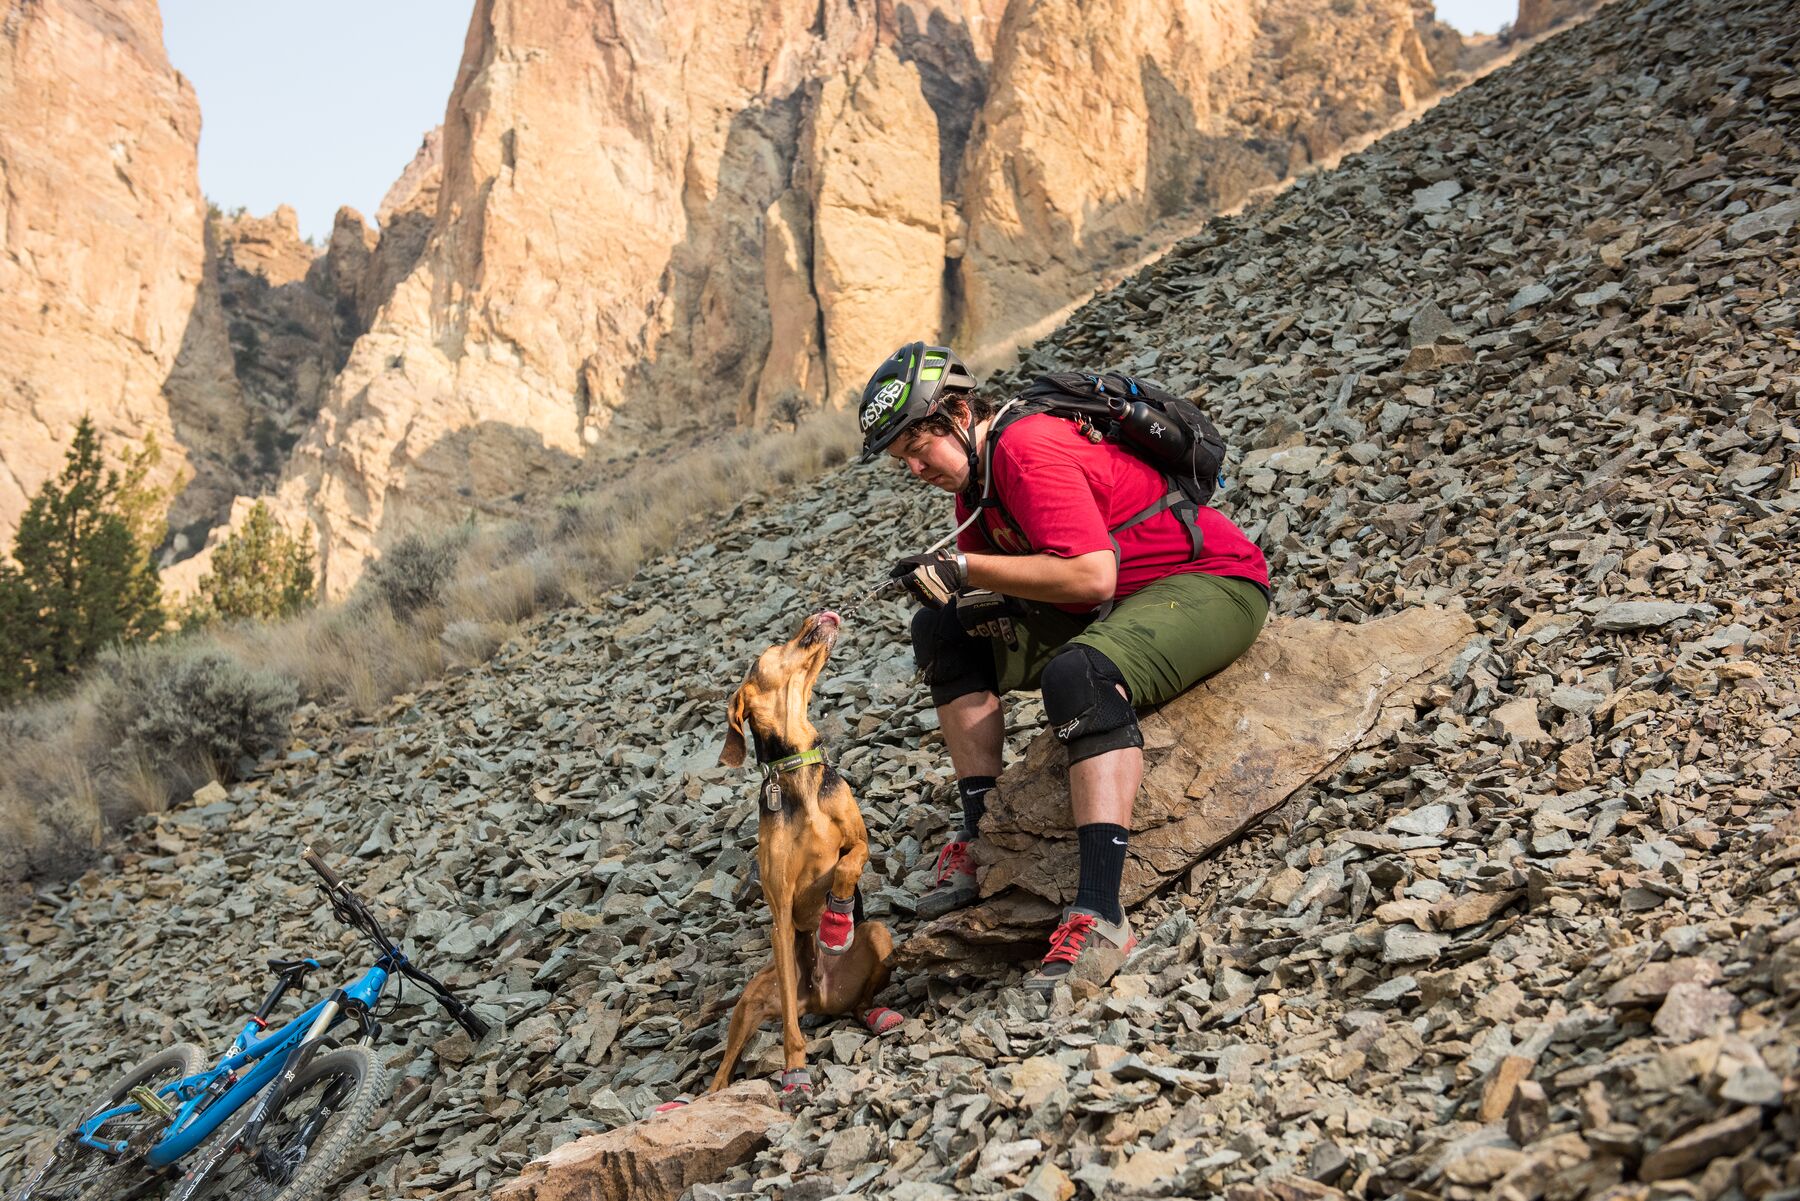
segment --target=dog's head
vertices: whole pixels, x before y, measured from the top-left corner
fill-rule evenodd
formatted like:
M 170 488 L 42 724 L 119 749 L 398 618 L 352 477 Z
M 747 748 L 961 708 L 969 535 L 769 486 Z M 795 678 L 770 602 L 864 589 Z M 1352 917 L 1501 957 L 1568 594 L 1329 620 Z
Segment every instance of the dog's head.
M 743 765 L 747 748 L 745 732 L 746 725 L 762 743 L 767 757 L 775 758 L 814 746 L 818 734 L 808 719 L 807 711 L 813 686 L 840 632 L 841 618 L 827 609 L 804 619 L 792 640 L 769 648 L 760 655 L 733 696 L 729 708 L 727 738 L 719 762 L 734 767 Z

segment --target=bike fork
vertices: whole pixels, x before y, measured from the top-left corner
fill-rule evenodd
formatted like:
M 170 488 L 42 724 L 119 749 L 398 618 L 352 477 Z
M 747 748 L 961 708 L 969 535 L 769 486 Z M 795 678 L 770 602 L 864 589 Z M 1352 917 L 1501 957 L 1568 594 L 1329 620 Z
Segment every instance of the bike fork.
M 238 1138 L 227 1142 L 215 1140 L 169 1194 L 166 1201 L 188 1201 L 228 1154 L 265 1153 L 256 1146 L 263 1127 L 284 1101 L 302 1068 L 309 1062 L 330 1026 L 347 1010 L 362 1025 L 366 1042 L 379 1027 L 365 1008 L 358 1002 L 348 1002 L 342 990 L 335 991 L 299 1043 L 289 1052 L 273 1083 L 262 1093 Z M 309 1116 L 290 1145 L 308 1149 L 345 1097 L 343 1086 L 334 1084 Z
M 277 1111 L 291 1089 L 298 1073 L 312 1057 L 324 1035 L 342 1010 L 345 995 L 342 989 L 333 992 L 304 1036 L 289 1052 L 273 1083 L 263 1092 L 243 1129 L 240 1145 L 246 1148 L 254 1147 L 268 1118 Z

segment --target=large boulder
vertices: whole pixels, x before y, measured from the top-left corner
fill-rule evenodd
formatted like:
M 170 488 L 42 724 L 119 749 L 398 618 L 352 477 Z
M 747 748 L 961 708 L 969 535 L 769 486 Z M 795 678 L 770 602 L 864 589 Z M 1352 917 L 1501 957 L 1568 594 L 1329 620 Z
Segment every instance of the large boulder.
M 1274 618 L 1250 650 L 1229 668 L 1141 718 L 1145 741 L 1145 775 L 1133 814 L 1131 845 L 1120 894 L 1128 908 L 1171 881 L 1365 743 L 1409 721 L 1417 699 L 1474 632 L 1473 622 L 1463 613 L 1427 605 L 1364 624 Z M 1079 849 L 1070 814 L 1066 754 L 1047 730 L 1031 743 L 1024 760 L 1006 772 L 981 824 L 982 903 L 942 918 L 900 947 L 901 970 L 968 968 L 975 961 L 1021 957 L 1042 948 L 1042 938 L 1075 893 Z
M 766 1081 L 745 1081 L 676 1109 L 604 1133 L 585 1136 L 530 1162 L 519 1176 L 495 1189 L 491 1201 L 674 1201 L 695 1184 L 716 1181 L 767 1144 L 770 1127 L 789 1119 L 780 1108 L 774 1090 Z

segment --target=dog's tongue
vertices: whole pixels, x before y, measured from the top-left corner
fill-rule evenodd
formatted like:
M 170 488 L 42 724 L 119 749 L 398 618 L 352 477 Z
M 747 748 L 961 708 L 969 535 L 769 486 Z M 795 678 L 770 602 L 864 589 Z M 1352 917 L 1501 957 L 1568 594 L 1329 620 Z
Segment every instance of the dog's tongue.
M 842 620 L 839 614 L 831 610 L 825 610 L 815 614 L 815 619 L 821 623 L 828 623 L 834 625 L 842 625 Z

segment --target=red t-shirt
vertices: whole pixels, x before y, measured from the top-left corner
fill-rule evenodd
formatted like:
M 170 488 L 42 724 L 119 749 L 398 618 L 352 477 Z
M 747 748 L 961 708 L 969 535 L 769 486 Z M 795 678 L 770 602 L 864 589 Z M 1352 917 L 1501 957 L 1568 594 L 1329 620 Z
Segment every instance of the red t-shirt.
M 1165 495 L 1165 481 L 1157 470 L 1117 444 L 1091 442 L 1070 419 L 1035 413 L 1011 424 L 997 443 L 992 460 L 994 491 L 1005 511 L 990 509 L 957 539 L 963 552 L 1046 553 L 1066 558 L 1116 547 L 1111 531 Z M 1267 589 L 1269 578 L 1264 555 L 1229 518 L 1211 507 L 1198 510 L 1204 552 L 1194 560 L 1186 527 L 1179 516 L 1167 510 L 1117 535 L 1118 579 L 1114 599 L 1121 599 L 1166 576 L 1194 572 L 1248 579 Z M 970 510 L 962 496 L 957 497 L 957 524 L 967 519 Z M 1090 606 L 1058 605 L 1067 612 L 1081 613 Z

